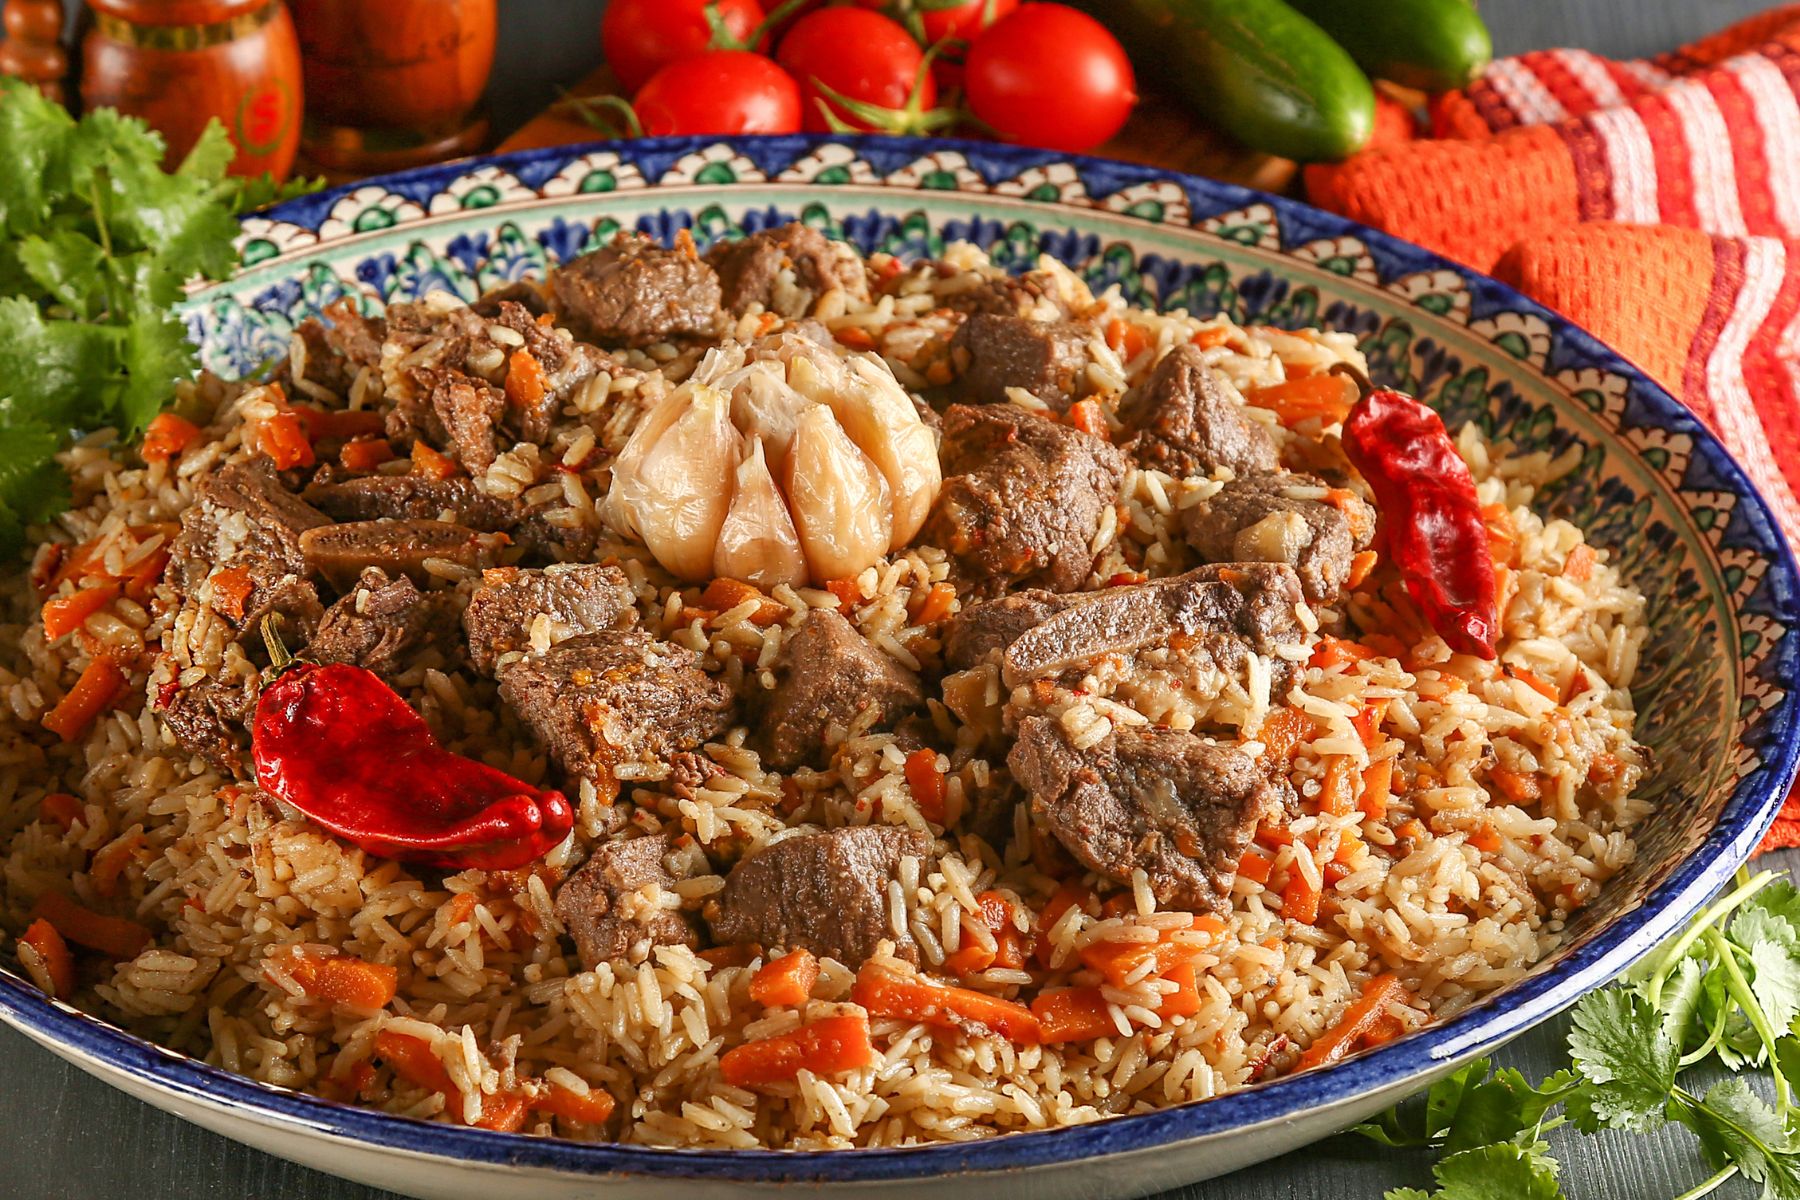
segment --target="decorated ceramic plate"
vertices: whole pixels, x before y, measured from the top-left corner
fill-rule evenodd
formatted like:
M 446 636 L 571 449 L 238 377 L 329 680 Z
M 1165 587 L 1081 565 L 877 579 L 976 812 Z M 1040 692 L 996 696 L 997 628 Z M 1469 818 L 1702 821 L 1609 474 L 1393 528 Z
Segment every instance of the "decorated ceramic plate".
M 1340 1130 L 1573 1003 L 1679 928 L 1751 853 L 1789 788 L 1800 751 L 1800 584 L 1788 549 L 1746 474 L 1677 402 L 1590 336 L 1496 282 L 1297 202 L 1136 166 L 949 140 L 667 139 L 527 152 L 394 175 L 287 204 L 244 221 L 241 272 L 184 304 L 205 368 L 224 381 L 283 375 L 288 388 L 202 383 L 207 465 L 172 482 L 194 593 L 165 595 L 173 654 L 258 594 L 229 557 L 243 495 L 279 493 L 265 519 L 303 518 L 299 539 L 335 601 L 307 649 L 327 662 L 325 629 L 389 603 L 431 606 L 410 583 L 348 569 L 376 561 L 467 609 L 468 648 L 356 677 L 394 706 L 410 701 L 453 749 L 545 782 L 542 843 L 432 858 L 421 876 L 317 815 L 300 775 L 260 772 L 274 737 L 257 717 L 259 801 L 177 728 L 116 800 L 181 819 L 253 866 L 171 845 L 172 883 L 111 875 L 146 910 L 188 889 L 187 942 L 144 949 L 94 994 L 130 1031 L 41 993 L 30 959 L 0 962 L 0 1018 L 87 1071 L 185 1119 L 311 1166 L 418 1196 L 727 1194 L 792 1183 L 858 1193 L 1135 1195 L 1236 1169 Z M 1404 587 L 1411 565 L 1373 530 L 1417 510 L 1421 488 L 1375 461 L 1360 373 L 1432 406 L 1456 435 L 1475 547 L 1504 628 L 1469 623 Z M 383 543 L 374 559 L 349 534 L 360 494 L 424 475 L 482 493 L 466 510 L 513 515 L 436 554 Z M 498 642 L 480 642 L 474 594 L 494 612 L 533 557 L 581 564 L 584 595 L 615 588 L 629 631 L 551 605 Z M 1044 629 L 1106 608 L 1176 625 L 1049 656 Z M 608 734 L 605 796 L 552 710 L 571 702 L 639 717 Z M 658 671 L 654 723 L 593 680 L 618 641 Z M 1021 585 L 1049 583 L 1036 612 L 992 657 L 956 648 Z M 996 471 L 1027 512 L 1032 536 L 1015 548 L 979 501 Z M 241 645 L 173 672 L 154 691 L 165 710 L 241 658 Z M 83 463 L 125 505 L 148 474 L 98 448 Z M 806 662 L 875 696 L 831 723 Z M 715 517 L 704 538 L 667 518 L 684 496 Z M 938 426 L 943 462 L 907 454 Z M 626 276 L 651 289 L 621 306 L 609 290 Z M 386 424 L 327 410 L 380 404 Z M 745 691 L 748 730 L 721 714 Z M 300 474 L 335 436 L 330 470 Z M 437 635 L 408 624 L 387 649 Z M 1180 799 L 1145 800 L 1146 773 Z M 320 687 L 305 670 L 268 689 Z

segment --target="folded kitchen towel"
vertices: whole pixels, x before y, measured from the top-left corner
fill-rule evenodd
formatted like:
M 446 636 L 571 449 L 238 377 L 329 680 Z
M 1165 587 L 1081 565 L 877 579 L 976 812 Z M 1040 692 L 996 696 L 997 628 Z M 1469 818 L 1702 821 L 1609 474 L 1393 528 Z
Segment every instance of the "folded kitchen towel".
M 1437 98 L 1432 105 L 1432 138 L 1388 143 L 1335 166 L 1308 169 L 1307 184 L 1314 202 L 1494 274 L 1580 324 L 1642 366 L 1705 420 L 1752 476 L 1792 543 L 1800 546 L 1800 4 L 1772 10 L 1654 60 L 1615 62 L 1579 50 L 1548 50 L 1497 61 L 1469 89 Z M 1799 791 L 1791 799 L 1763 847 L 1800 845 Z

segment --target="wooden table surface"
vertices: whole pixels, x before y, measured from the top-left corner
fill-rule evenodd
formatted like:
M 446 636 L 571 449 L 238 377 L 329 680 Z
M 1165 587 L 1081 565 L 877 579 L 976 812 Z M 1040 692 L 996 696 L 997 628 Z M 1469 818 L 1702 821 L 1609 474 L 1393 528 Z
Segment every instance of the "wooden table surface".
M 9 1030 L 0 1031 L 0 1200 L 386 1200 L 388 1194 L 293 1166 L 181 1122 L 94 1081 Z M 1765 6 L 1754 0 L 1482 0 L 1501 53 L 1557 44 L 1577 45 L 1616 55 L 1652 53 Z M 510 0 L 505 6 L 491 106 L 502 128 L 517 128 L 592 65 L 594 32 L 603 0 Z M 1430 1184 L 1425 1158 L 1380 1149 L 1357 1138 L 1340 1137 L 1234 1176 L 1169 1192 L 1162 1200 L 1372 1200 L 1392 1186 Z M 1656 1200 L 1677 1195 L 1706 1175 L 1686 1134 L 1583 1139 L 1559 1129 L 1549 1137 L 1565 1170 L 1565 1190 L 1575 1200 Z M 1560 1063 L 1564 1023 L 1557 1020 L 1520 1039 L 1499 1056 L 1535 1078 Z M 1714 1195 L 1723 1198 L 1749 1197 L 1755 1190 L 1736 1179 Z M 1800 851 L 1763 860 L 1792 872 L 1800 863 Z M 1206 166 L 1186 158 L 1166 165 Z

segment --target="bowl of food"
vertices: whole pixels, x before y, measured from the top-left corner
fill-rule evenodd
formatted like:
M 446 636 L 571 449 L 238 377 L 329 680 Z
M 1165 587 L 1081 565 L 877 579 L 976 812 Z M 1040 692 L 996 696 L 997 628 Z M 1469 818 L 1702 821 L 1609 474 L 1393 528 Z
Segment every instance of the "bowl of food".
M 75 497 L 5 584 L 8 777 L 0 831 L 0 1018 L 87 1070 L 185 1118 L 310 1165 L 417 1195 L 673 1195 L 803 1182 L 854 1191 L 1032 1186 L 1050 1195 L 1132 1195 L 1234 1169 L 1342 1128 L 1574 1002 L 1682 925 L 1754 849 L 1795 773 L 1799 594 L 1791 555 L 1747 476 L 1684 408 L 1588 335 L 1493 281 L 1340 218 L 1236 187 L 1118 163 L 955 141 L 783 137 L 668 139 L 535 151 L 411 172 L 291 202 L 244 221 L 241 271 L 181 305 L 205 367 L 147 448 L 96 431 L 64 454 Z

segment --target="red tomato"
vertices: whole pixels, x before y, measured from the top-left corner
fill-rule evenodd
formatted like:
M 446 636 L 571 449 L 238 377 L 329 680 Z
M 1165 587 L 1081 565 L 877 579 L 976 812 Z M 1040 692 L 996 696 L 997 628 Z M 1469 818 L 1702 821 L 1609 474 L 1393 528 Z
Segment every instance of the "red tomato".
M 799 19 L 778 46 L 777 61 L 801 83 L 804 100 L 804 127 L 821 133 L 832 128 L 820 106 L 826 103 L 837 118 L 855 129 L 905 132 L 908 124 L 902 113 L 917 86 L 920 111 L 930 109 L 936 102 L 936 87 L 928 71 L 921 76 L 922 50 L 901 25 L 878 13 L 850 6 L 817 10 Z M 896 112 L 895 119 L 876 122 L 859 119 L 822 96 L 816 84 L 821 84 L 844 97 Z
M 645 134 L 755 134 L 799 132 L 801 92 L 794 80 L 770 59 L 749 51 L 710 51 L 669 64 L 657 72 L 634 97 L 633 105 Z
M 1134 75 L 1122 46 L 1102 25 L 1082 12 L 1056 3 L 1025 4 L 975 38 L 965 64 L 965 84 L 969 109 L 1004 141 L 1066 151 L 1090 150 L 1118 132 L 1136 102 Z
M 605 57 L 626 92 L 634 92 L 663 66 L 708 50 L 712 36 L 705 9 L 714 3 L 730 35 L 742 42 L 752 34 L 764 19 L 764 11 L 758 0 L 610 0 L 601 20 L 601 41 Z
M 1019 6 L 1019 0 L 965 0 L 967 2 L 944 8 L 921 8 L 920 15 L 927 44 L 933 44 L 947 37 L 971 40 L 984 30 L 1013 12 Z

